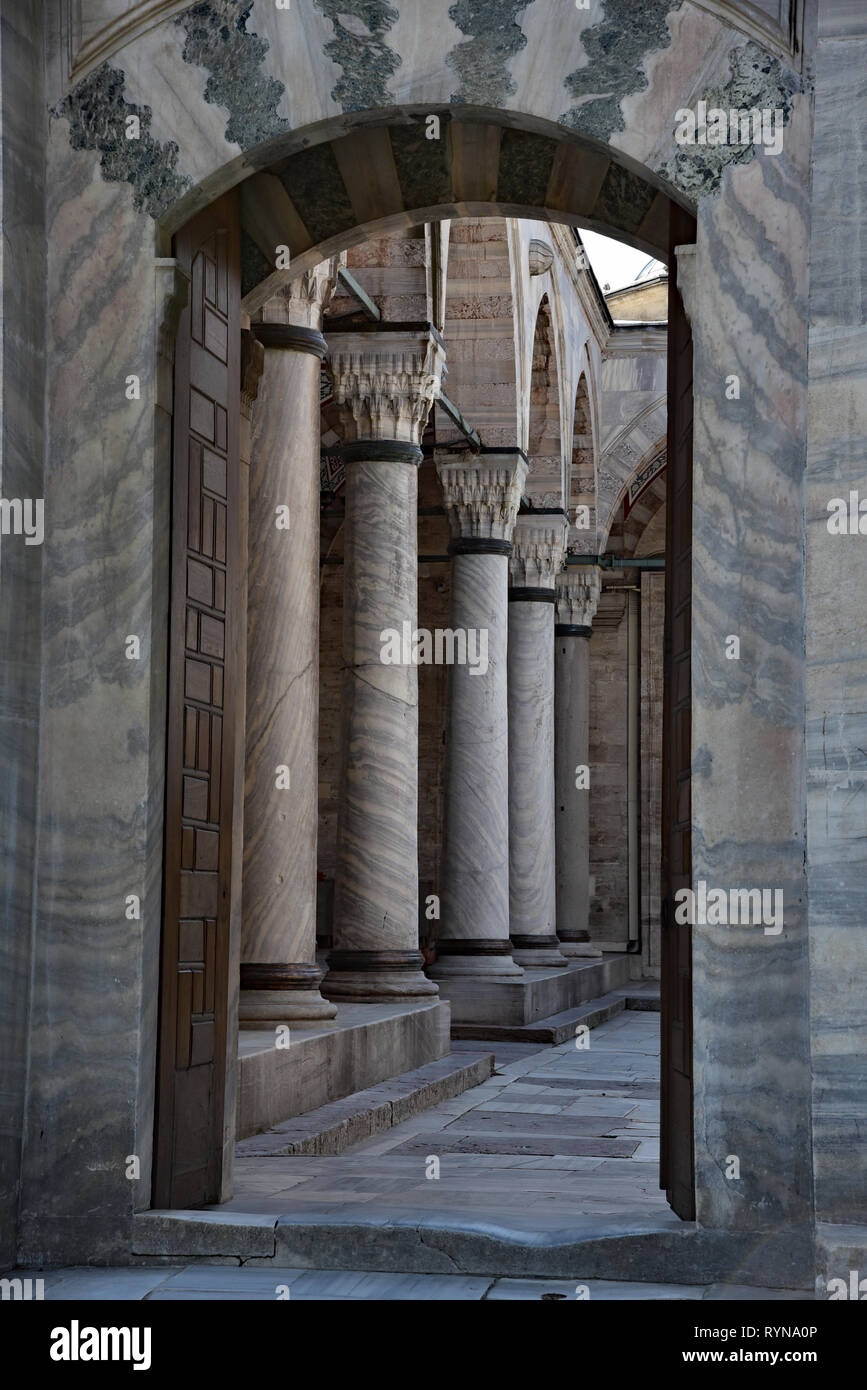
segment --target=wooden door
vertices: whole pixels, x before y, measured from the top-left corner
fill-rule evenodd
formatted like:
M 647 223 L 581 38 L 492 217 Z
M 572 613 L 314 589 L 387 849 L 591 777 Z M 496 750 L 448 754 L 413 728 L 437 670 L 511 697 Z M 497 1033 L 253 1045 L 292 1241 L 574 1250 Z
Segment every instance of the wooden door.
M 693 371 L 692 335 L 678 290 L 674 246 L 695 243 L 695 219 L 672 204 L 669 235 L 668 410 L 667 509 L 664 663 L 662 854 L 661 893 L 661 1081 L 662 1121 L 660 1182 L 674 1211 L 684 1219 L 694 1219 L 692 980 L 691 927 L 674 923 L 674 894 L 681 888 L 691 888 L 691 643 Z
M 237 198 L 233 193 L 217 200 L 176 234 L 174 255 L 190 277 L 189 301 L 178 328 L 175 363 L 168 709 L 160 1011 L 153 1206 L 186 1207 L 219 1201 L 221 1193 L 227 1027 L 236 673 L 231 660 L 237 646 L 239 432 L 240 414 L 240 276 Z

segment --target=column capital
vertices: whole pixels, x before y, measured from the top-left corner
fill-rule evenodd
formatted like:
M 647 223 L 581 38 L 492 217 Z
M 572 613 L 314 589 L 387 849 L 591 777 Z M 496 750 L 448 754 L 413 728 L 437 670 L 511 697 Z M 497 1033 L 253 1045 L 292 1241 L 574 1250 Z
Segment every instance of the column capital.
M 528 468 L 527 459 L 520 450 L 479 454 L 439 451 L 435 453 L 435 464 L 443 491 L 444 502 L 453 538 L 492 540 L 510 543 Z
M 336 288 L 339 268 L 345 259 L 345 253 L 321 262 L 305 271 L 281 287 L 280 291 L 265 302 L 254 318 L 253 324 L 278 324 L 311 329 L 321 330 L 324 312 Z
M 557 576 L 562 566 L 565 550 L 568 519 L 561 513 L 522 513 L 517 516 L 513 534 L 513 547 L 510 562 L 510 577 L 513 586 L 520 588 L 550 590 L 553 597 Z
M 335 399 L 339 405 L 347 443 L 370 441 L 395 441 L 418 446 L 432 404 L 439 397 L 445 357 L 445 346 L 440 335 L 431 324 L 371 324 L 372 331 L 352 330 L 328 335 Z
M 595 565 L 568 566 L 561 571 L 556 580 L 556 597 L 555 620 L 557 625 L 590 628 L 596 612 L 601 590 L 601 568 Z

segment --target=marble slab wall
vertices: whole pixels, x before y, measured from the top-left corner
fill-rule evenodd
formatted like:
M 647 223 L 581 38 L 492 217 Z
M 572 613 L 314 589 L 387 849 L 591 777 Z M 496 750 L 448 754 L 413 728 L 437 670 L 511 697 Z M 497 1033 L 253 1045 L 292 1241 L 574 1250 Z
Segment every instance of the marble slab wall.
M 697 1216 L 705 1226 L 796 1230 L 811 1214 L 809 983 L 806 916 L 804 738 L 804 480 L 806 425 L 807 241 L 809 214 L 810 102 L 797 96 L 782 152 L 724 172 L 719 194 L 699 204 L 697 250 L 679 258 L 678 272 L 693 330 L 695 382 L 692 649 L 692 871 L 694 884 L 783 892 L 783 929 L 768 935 L 762 925 L 696 925 L 693 930 L 694 1113 Z M 727 400 L 724 379 L 735 373 L 740 396 Z M 740 638 L 739 659 L 726 657 L 728 637 Z
M 833 1223 L 867 1223 L 864 1126 L 867 1101 L 867 657 L 864 612 L 867 583 L 867 535 L 830 533 L 828 504 L 833 498 L 867 497 L 867 245 L 863 231 L 867 185 L 867 87 L 867 30 L 862 9 L 830 0 L 821 10 L 816 79 L 810 308 L 809 435 L 807 462 L 807 800 L 813 1090 L 813 1138 L 817 1220 Z
M 0 940 L 0 1270 L 14 1265 L 26 1078 L 33 883 L 37 850 L 37 768 L 39 725 L 41 587 L 44 544 L 27 544 L 24 535 L 9 534 L 0 539 Z M 42 40 L 40 6 L 4 6 L 0 21 L 0 117 L 3 139 L 0 191 L 0 272 L 2 303 L 2 361 L 0 365 L 0 495 L 6 499 L 43 499 L 44 284 L 43 153 L 31 136 L 42 120 Z

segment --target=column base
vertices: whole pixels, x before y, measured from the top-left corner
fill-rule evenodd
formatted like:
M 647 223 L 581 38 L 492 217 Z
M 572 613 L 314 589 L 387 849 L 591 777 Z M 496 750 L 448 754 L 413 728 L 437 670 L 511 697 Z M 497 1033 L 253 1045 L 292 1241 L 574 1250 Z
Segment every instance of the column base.
M 512 946 L 510 940 L 444 938 L 437 943 L 437 961 L 430 967 L 428 972 L 432 978 L 445 980 L 456 977 L 469 977 L 509 982 L 520 980 L 523 976 L 523 968 L 513 959 Z
M 568 967 L 568 960 L 561 950 L 558 937 L 553 934 L 542 935 L 528 934 L 513 935 L 511 939 L 513 943 L 513 959 L 524 968 L 537 968 Z
M 592 945 L 588 931 L 577 929 L 567 929 L 562 932 L 558 930 L 558 935 L 561 953 L 569 958 L 599 958 L 603 955 L 602 951 Z
M 322 986 L 322 991 L 326 998 L 358 1002 L 386 1002 L 435 996 L 439 993 L 437 985 L 426 977 L 422 970 L 424 959 L 419 951 L 368 951 L 344 950 L 332 950 L 329 956 L 329 969 Z
M 289 1024 L 296 1027 L 312 1026 L 333 1020 L 337 1013 L 336 1005 L 322 997 L 319 986 L 323 976 L 321 968 L 311 963 L 272 964 L 268 963 L 241 964 L 239 1004 L 239 1029 L 261 1029 L 270 1025 Z

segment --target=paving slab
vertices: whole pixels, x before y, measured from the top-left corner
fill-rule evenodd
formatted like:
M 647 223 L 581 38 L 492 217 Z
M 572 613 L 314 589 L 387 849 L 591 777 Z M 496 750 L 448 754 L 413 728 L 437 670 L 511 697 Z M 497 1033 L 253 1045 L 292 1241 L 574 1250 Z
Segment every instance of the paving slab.
M 514 1135 L 508 1136 L 479 1134 L 475 1136 L 468 1135 L 438 1143 L 436 1147 L 437 1155 L 448 1153 L 493 1153 L 551 1155 L 558 1154 L 567 1155 L 630 1158 L 638 1147 L 637 1143 L 621 1139 L 557 1137 L 542 1135 Z M 398 1153 L 432 1152 L 431 1144 L 413 1138 L 394 1150 Z

